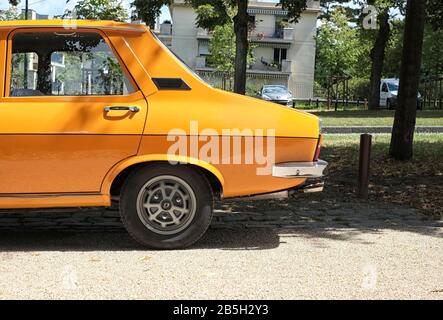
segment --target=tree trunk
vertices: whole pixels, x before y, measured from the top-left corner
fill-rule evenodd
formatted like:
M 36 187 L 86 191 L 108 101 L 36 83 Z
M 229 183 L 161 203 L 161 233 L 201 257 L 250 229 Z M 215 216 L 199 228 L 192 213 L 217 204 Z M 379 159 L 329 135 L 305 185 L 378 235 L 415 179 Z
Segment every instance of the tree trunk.
M 247 66 L 248 44 L 248 15 L 247 11 L 248 5 L 248 0 L 237 0 L 237 4 L 238 10 L 237 14 L 234 18 L 234 30 L 236 38 L 236 52 L 235 63 L 234 86 L 234 93 L 245 94 L 246 90 L 246 74 Z
M 379 28 L 377 37 L 373 47 L 371 51 L 371 60 L 372 64 L 371 68 L 370 87 L 370 92 L 368 108 L 372 110 L 378 108 L 380 104 L 380 92 L 381 80 L 385 56 L 385 50 L 390 37 L 391 28 L 389 22 L 389 15 L 388 11 L 383 11 L 379 16 Z
M 413 141 L 416 121 L 417 99 L 421 65 L 423 44 L 425 17 L 425 11 L 426 1 L 420 0 L 408 0 L 407 5 L 402 58 L 400 74 L 400 81 L 398 101 L 395 116 L 390 148 L 390 155 L 397 160 L 410 160 L 413 155 Z

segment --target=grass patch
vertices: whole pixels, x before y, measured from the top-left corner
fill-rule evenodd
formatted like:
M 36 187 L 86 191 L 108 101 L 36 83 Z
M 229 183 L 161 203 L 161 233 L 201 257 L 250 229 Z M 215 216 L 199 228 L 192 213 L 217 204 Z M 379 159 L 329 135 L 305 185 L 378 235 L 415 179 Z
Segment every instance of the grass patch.
M 371 160 L 370 200 L 383 201 L 394 203 L 406 204 L 422 210 L 427 213 L 443 216 L 443 160 L 443 134 L 416 134 L 415 139 L 413 160 L 408 162 L 396 161 L 388 156 L 390 140 L 391 136 L 387 134 L 373 135 L 373 146 Z M 326 135 L 321 158 L 329 162 L 327 184 L 325 197 L 341 197 L 354 194 L 357 185 L 359 144 L 359 134 L 348 134 L 346 135 Z
M 394 115 L 394 111 L 386 110 L 367 111 L 358 110 L 354 111 L 333 111 L 311 112 L 319 117 L 323 120 L 323 125 L 328 127 L 335 126 L 387 126 L 391 127 L 393 125 Z M 443 110 L 434 110 L 430 111 L 417 111 L 417 126 L 443 126 Z

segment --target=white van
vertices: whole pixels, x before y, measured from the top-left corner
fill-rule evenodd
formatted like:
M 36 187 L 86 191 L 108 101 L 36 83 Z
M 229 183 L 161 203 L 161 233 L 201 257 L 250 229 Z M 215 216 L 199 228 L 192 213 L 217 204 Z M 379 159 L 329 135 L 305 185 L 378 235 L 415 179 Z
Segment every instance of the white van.
M 397 102 L 399 86 L 399 79 L 392 78 L 390 79 L 382 79 L 380 89 L 380 107 L 385 107 L 388 109 L 395 109 Z M 418 94 L 417 107 L 420 108 L 421 104 L 421 96 L 419 92 Z

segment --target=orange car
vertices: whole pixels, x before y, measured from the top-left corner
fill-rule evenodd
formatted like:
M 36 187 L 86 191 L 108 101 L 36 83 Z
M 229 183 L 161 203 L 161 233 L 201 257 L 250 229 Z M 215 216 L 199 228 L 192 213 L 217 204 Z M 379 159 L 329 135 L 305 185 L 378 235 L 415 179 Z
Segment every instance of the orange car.
M 122 220 L 130 234 L 139 242 L 150 247 L 168 249 L 186 247 L 198 240 L 208 228 L 212 217 L 214 199 L 266 194 L 295 188 L 308 191 L 321 191 L 323 187 L 321 179 L 327 163 L 318 159 L 321 143 L 320 120 L 315 116 L 271 103 L 214 89 L 205 83 L 176 57 L 145 26 L 105 21 L 18 21 L 0 22 L 0 123 L 0 208 L 22 208 L 82 206 L 110 206 L 113 199 L 119 202 Z

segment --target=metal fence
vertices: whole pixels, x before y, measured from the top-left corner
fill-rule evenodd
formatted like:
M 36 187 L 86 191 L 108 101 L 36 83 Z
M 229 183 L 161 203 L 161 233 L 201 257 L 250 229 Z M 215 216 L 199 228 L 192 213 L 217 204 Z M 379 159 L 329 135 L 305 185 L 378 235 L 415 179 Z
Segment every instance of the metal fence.
M 420 85 L 420 91 L 422 95 L 422 109 L 438 109 L 443 110 L 443 76 L 439 75 L 425 75 L 422 79 Z

